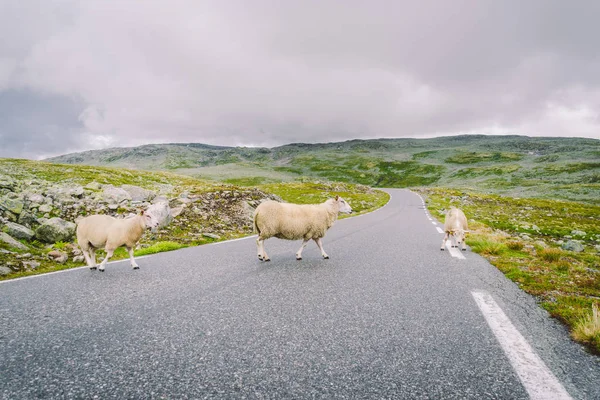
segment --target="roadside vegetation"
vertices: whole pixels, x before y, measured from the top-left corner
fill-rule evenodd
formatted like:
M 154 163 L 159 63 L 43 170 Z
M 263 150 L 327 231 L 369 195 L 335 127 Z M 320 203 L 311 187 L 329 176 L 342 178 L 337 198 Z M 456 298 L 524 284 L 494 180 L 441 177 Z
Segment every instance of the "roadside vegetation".
M 354 210 L 354 215 L 371 211 L 387 203 L 390 195 L 363 185 L 312 181 L 300 182 L 283 182 L 258 185 L 247 185 L 255 182 L 241 180 L 242 186 L 178 175 L 167 172 L 151 172 L 103 167 L 64 165 L 17 159 L 0 159 L 0 211 L 2 219 L 0 230 L 6 236 L 7 224 L 13 224 L 27 212 L 29 216 L 28 225 L 34 232 L 42 220 L 57 216 L 70 222 L 75 222 L 76 218 L 91 213 L 109 213 L 113 215 L 124 216 L 142 206 L 142 201 L 138 205 L 122 202 L 110 210 L 102 200 L 102 188 L 89 183 L 114 185 L 133 185 L 154 191 L 168 201 L 171 209 L 179 209 L 178 215 L 165 227 L 155 232 L 146 232 L 135 252 L 136 257 L 252 235 L 252 211 L 264 198 L 278 198 L 288 202 L 303 203 L 319 203 L 338 194 L 350 203 Z M 69 241 L 62 240 L 54 243 L 42 242 L 35 237 L 27 239 L 15 239 L 11 242 L 0 241 L 0 264 L 4 269 L 0 280 L 39 274 L 84 266 L 74 237 Z M 51 211 L 42 211 L 40 206 L 30 207 L 30 199 L 33 194 L 52 202 Z M 23 209 L 19 216 L 6 210 L 10 204 L 7 199 L 20 202 Z M 79 185 L 80 189 L 74 197 L 64 193 L 57 197 L 51 194 Z M 124 248 L 118 248 L 110 260 L 129 258 Z M 65 256 L 59 262 L 51 255 L 58 252 Z M 98 263 L 104 256 L 104 252 L 100 249 L 97 253 Z M 94 205 L 91 210 L 87 207 L 93 199 Z
M 542 307 L 569 327 L 575 340 L 585 344 L 593 352 L 600 354 L 600 322 L 598 314 L 600 303 L 600 206 L 575 202 L 541 199 L 525 199 L 443 188 L 426 188 L 418 190 L 426 199 L 428 208 L 440 221 L 444 221 L 444 211 L 452 206 L 460 207 L 468 217 L 471 232 L 465 239 L 471 250 L 485 257 L 525 291 L 535 296 Z

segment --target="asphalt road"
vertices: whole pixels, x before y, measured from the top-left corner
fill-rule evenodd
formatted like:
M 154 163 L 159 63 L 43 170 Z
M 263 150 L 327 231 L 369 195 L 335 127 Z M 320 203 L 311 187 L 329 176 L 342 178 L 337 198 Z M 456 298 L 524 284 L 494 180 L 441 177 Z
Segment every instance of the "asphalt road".
M 388 399 L 526 399 L 531 395 L 473 297 L 474 290 L 489 294 L 554 377 L 573 399 L 600 399 L 600 361 L 569 339 L 567 330 L 538 307 L 532 297 L 523 293 L 485 260 L 467 250 L 462 260 L 439 250 L 442 237 L 426 213 L 418 195 L 405 190 L 389 190 L 393 197 L 388 205 L 370 214 L 335 222 L 323 242 L 330 259 L 323 260 L 314 242 L 304 250 L 302 262 L 293 257 L 300 244 L 273 238 L 264 243 L 272 261 L 264 264 L 257 259 L 254 238 L 195 247 L 138 259 L 141 270 L 132 270 L 127 262 L 109 264 L 103 274 L 86 268 L 0 283 L 0 397 L 4 399 L 159 399 L 214 398 L 303 399 L 307 398 Z

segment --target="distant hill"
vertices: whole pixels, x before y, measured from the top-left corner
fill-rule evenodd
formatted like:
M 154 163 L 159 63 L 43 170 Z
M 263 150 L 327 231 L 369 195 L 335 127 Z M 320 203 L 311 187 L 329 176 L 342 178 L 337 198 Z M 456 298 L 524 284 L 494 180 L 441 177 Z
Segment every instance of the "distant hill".
M 282 181 L 313 179 L 359 183 L 377 187 L 402 187 L 443 186 L 470 189 L 521 196 L 555 198 L 600 203 L 600 140 L 575 138 L 549 138 L 518 136 L 463 135 L 425 139 L 380 139 L 311 144 L 297 143 L 271 148 L 226 147 L 192 143 L 186 144 L 155 144 L 129 148 L 114 148 L 69 154 L 48 159 L 50 162 L 120 167 L 149 170 L 167 170 L 200 178 L 217 180 L 240 185 L 252 185 Z

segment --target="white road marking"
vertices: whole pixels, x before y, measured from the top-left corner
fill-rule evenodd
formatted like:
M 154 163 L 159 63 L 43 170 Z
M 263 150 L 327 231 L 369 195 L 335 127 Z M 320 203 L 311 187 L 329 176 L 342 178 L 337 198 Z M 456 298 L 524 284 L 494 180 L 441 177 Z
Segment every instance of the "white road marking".
M 451 247 L 451 243 L 452 239 L 450 237 L 446 242 L 446 247 L 452 257 L 462 259 L 466 259 L 459 248 L 455 248 Z
M 432 224 L 435 225 L 438 223 L 434 221 L 433 222 L 432 220 Z
M 472 295 L 490 327 L 503 349 L 529 395 L 532 400 L 550 399 L 555 400 L 572 400 L 571 396 L 534 351 L 489 293 L 477 290 L 472 291 Z
M 444 233 L 444 230 L 439 227 L 436 226 L 436 228 L 439 234 L 440 233 Z

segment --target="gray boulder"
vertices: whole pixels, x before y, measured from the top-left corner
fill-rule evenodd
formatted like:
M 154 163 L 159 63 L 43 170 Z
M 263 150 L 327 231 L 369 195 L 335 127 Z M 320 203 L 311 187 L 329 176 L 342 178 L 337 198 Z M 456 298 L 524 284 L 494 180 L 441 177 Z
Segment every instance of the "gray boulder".
M 17 185 L 16 181 L 11 177 L 9 176 L 4 175 L 0 175 L 0 188 L 5 188 L 11 190 L 11 191 L 15 189 Z
M 75 197 L 79 198 L 83 196 L 84 192 L 84 187 L 77 185 L 72 185 L 70 186 L 61 186 L 55 187 L 48 189 L 47 194 L 52 197 L 57 199 L 60 198 L 64 198 Z
M 24 204 L 21 200 L 8 198 L 4 198 L 0 199 L 0 208 L 10 212 L 14 214 L 20 214 L 23 210 Z
M 45 201 L 45 197 L 42 195 L 38 193 L 27 193 L 26 195 L 25 193 L 25 197 L 30 203 L 37 204 L 43 204 Z
M 36 231 L 35 237 L 39 240 L 47 243 L 66 242 L 71 241 L 74 237 L 76 226 L 74 223 L 66 221 L 60 218 L 55 217 L 48 220 L 41 225 Z
M 111 185 L 106 185 L 103 190 L 102 196 L 103 200 L 104 200 L 110 203 L 121 203 L 122 201 L 131 200 L 131 195 L 125 190 L 121 188 L 117 188 Z
M 39 211 L 43 213 L 47 213 L 52 211 L 53 209 L 52 205 L 48 204 L 44 204 L 39 207 Z
M 577 241 L 571 240 L 570 240 L 560 246 L 564 250 L 576 252 L 581 252 L 585 249 L 584 248 L 583 244 Z
M 18 222 L 19 224 L 27 227 L 30 228 L 36 224 L 38 223 L 37 218 L 32 214 L 30 212 L 24 211 L 19 215 Z
M 156 198 L 156 193 L 152 191 L 138 186 L 130 185 L 122 185 L 121 188 L 127 192 L 130 196 L 132 201 L 138 201 L 142 202 L 147 201 L 151 201 L 155 196 Z
M 0 276 L 4 276 L 9 274 L 13 272 L 12 269 L 6 266 L 0 266 Z
M 31 240 L 35 233 L 30 229 L 22 225 L 15 223 L 11 222 L 7 222 L 5 228 L 6 233 L 13 237 L 17 239 Z
M 29 248 L 23 244 L 4 232 L 0 232 L 0 241 L 1 241 L 7 244 L 12 247 L 22 250 L 26 250 Z
M 101 185 L 100 183 L 93 181 L 86 184 L 84 188 L 89 190 L 96 191 L 100 190 L 102 186 Z
M 171 210 L 169 206 L 168 202 L 161 202 L 159 203 L 153 204 L 147 208 L 146 212 L 154 216 L 158 219 L 159 223 L 158 228 L 166 226 L 171 222 L 173 218 L 171 215 Z

